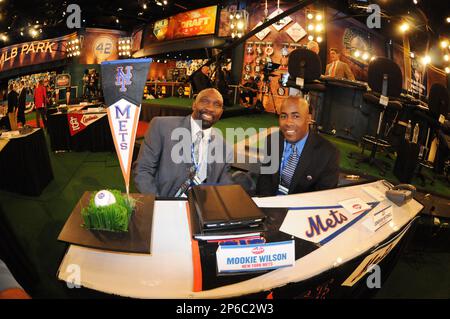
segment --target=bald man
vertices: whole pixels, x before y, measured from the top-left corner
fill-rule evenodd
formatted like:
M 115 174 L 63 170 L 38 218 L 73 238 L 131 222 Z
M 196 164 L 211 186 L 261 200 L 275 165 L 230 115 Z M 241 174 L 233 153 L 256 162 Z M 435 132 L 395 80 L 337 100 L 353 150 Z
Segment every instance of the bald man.
M 193 76 L 192 80 L 193 84 L 194 94 L 198 94 L 201 91 L 207 88 L 213 88 L 212 83 L 209 77 L 209 74 L 210 70 L 208 66 L 204 66 L 200 68 L 202 69 L 196 71 Z
M 279 118 L 279 138 L 274 140 L 279 140 L 279 154 L 274 154 L 273 150 L 278 149 L 271 145 L 271 135 L 267 139 L 267 151 L 271 161 L 278 160 L 279 168 L 275 174 L 261 174 L 258 179 L 257 186 L 257 196 L 271 196 L 301 193 L 335 188 L 338 184 L 339 174 L 339 152 L 328 140 L 308 130 L 311 119 L 308 103 L 303 98 L 291 96 L 283 101 Z M 270 162 L 264 165 L 270 166 Z
M 306 47 L 307 49 L 312 51 L 317 54 L 319 54 L 320 48 L 319 49 L 319 44 L 315 41 L 312 40 L 308 42 Z
M 190 186 L 204 183 L 221 184 L 231 184 L 230 163 L 233 156 L 233 149 L 226 144 L 221 135 L 213 126 L 220 118 L 223 112 L 223 99 L 220 93 L 214 88 L 208 88 L 198 94 L 192 106 L 192 114 L 185 117 L 170 116 L 166 117 L 154 117 L 151 122 L 133 169 L 135 186 L 140 193 L 151 193 L 161 197 L 183 197 Z

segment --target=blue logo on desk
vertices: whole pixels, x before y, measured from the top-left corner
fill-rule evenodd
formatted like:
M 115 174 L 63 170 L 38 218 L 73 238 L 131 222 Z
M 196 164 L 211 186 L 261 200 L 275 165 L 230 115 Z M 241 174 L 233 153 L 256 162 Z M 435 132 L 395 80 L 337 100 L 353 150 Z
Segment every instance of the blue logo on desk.
M 120 86 L 120 92 L 126 92 L 127 90 L 126 86 L 132 84 L 131 77 L 132 79 L 132 74 L 133 66 L 127 66 L 125 67 L 126 73 L 124 71 L 122 66 L 121 66 L 117 68 L 116 80 L 115 84 L 116 86 Z

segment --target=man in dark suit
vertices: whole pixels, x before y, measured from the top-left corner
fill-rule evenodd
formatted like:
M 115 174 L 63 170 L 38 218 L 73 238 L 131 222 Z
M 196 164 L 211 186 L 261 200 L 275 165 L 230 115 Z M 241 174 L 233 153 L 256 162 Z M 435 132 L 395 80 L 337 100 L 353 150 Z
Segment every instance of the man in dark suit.
M 179 197 L 184 195 L 190 186 L 205 183 L 232 184 L 229 165 L 233 156 L 233 149 L 227 145 L 218 131 L 211 126 L 221 118 L 223 110 L 223 100 L 221 94 L 213 87 L 200 92 L 193 103 L 192 114 L 185 117 L 153 117 L 133 169 L 134 181 L 139 193 L 152 193 L 162 197 Z
M 23 127 L 26 123 L 25 115 L 26 97 L 27 93 L 27 89 L 24 82 L 22 81 L 21 80 L 20 89 L 20 93 L 18 99 L 18 106 L 17 121 L 21 123 Z
M 269 196 L 317 191 L 336 187 L 339 179 L 339 152 L 331 143 L 315 133 L 309 131 L 309 124 L 311 117 L 308 104 L 303 98 L 291 96 L 283 101 L 279 118 L 280 131 L 275 138 L 268 136 L 266 145 L 268 155 L 271 161 L 276 161 L 277 172 L 273 174 L 261 174 L 258 179 L 257 186 L 257 196 Z M 274 141 L 279 142 L 279 152 L 273 151 L 277 148 L 272 145 Z M 270 166 L 274 163 L 270 162 L 264 166 Z
M 10 123 L 10 127 L 12 131 L 17 129 L 17 117 L 18 99 L 18 95 L 15 89 L 15 86 L 12 82 L 9 86 L 9 91 L 7 99 L 8 101 L 8 115 Z
M 209 72 L 210 70 L 208 66 L 204 66 L 199 70 L 197 70 L 194 74 L 192 78 L 194 93 L 195 94 L 197 94 L 201 91 L 207 88 L 213 88 L 212 83 L 209 77 Z

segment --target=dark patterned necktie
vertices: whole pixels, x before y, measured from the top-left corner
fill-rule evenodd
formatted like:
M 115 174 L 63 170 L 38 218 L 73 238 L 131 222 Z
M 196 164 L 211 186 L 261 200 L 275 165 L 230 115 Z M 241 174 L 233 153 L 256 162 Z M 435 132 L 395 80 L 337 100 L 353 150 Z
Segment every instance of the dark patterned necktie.
M 281 174 L 281 185 L 287 188 L 290 186 L 299 158 L 297 151 L 296 145 L 292 145 L 292 151 L 290 156 Z
M 195 141 L 193 146 L 194 160 L 196 165 L 199 165 L 199 156 L 200 158 L 199 150 L 200 144 L 203 137 L 203 131 L 198 131 L 196 135 L 197 137 Z

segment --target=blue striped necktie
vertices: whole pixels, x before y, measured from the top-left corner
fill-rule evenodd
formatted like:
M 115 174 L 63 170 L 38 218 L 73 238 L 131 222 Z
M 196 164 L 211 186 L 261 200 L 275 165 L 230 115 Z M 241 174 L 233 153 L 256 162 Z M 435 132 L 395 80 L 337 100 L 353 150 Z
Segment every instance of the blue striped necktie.
M 292 151 L 290 156 L 281 174 L 281 185 L 287 188 L 290 186 L 299 158 L 296 147 L 293 143 L 291 146 L 292 147 Z

